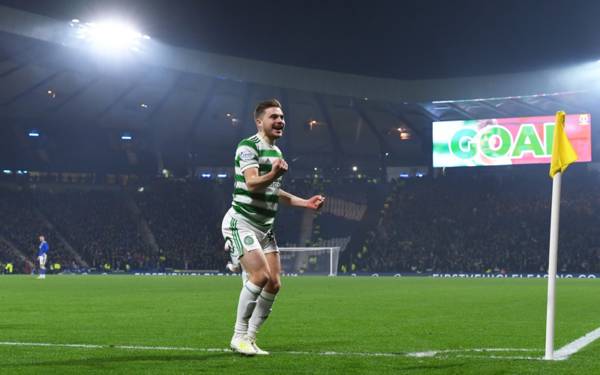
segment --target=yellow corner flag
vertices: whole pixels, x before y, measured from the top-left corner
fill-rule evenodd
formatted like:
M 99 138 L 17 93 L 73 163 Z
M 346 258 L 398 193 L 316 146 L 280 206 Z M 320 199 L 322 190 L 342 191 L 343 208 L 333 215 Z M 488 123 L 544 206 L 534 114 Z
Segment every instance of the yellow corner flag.
M 577 154 L 573 148 L 565 132 L 565 111 L 558 111 L 556 114 L 555 126 L 553 140 L 553 145 L 549 175 L 552 178 L 559 172 L 563 173 L 569 165 L 578 159 Z

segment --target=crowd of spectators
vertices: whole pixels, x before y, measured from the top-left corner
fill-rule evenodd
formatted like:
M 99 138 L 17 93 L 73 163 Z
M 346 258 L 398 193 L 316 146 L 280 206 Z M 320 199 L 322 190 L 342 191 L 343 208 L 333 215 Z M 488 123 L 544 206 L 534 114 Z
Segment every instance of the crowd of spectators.
M 531 168 L 504 174 L 477 173 L 470 170 L 436 178 L 395 181 L 381 211 L 380 219 L 377 225 L 369 231 L 364 245 L 353 254 L 351 261 L 355 270 L 369 272 L 470 272 L 474 273 L 531 272 L 544 273 L 547 267 L 552 182 L 547 176 L 547 169 Z M 597 236 L 600 219 L 596 213 L 600 210 L 600 192 L 597 188 L 599 181 L 597 173 L 583 168 L 572 167 L 573 171 L 566 175 L 562 197 L 559 256 L 559 272 L 600 272 L 600 243 Z
M 303 210 L 282 206 L 278 215 L 276 230 L 280 243 L 289 243 L 295 246 L 321 246 L 327 240 L 333 238 L 346 238 L 360 230 L 360 224 L 367 210 L 367 204 L 370 194 L 377 194 L 376 183 L 366 179 L 346 179 L 334 180 L 319 178 L 310 178 L 306 179 L 288 179 L 283 189 L 301 197 L 309 197 L 320 193 L 326 197 L 326 204 L 315 216 L 312 226 L 310 237 L 306 243 L 298 243 L 299 239 L 298 235 L 301 230 Z
M 164 181 L 156 183 L 135 194 L 135 199 L 154 236 L 157 243 L 164 267 L 169 268 L 187 270 L 219 270 L 223 268 L 227 260 L 224 250 L 224 242 L 221 236 L 221 220 L 231 201 L 232 182 L 204 180 L 192 182 L 178 182 Z
M 124 269 L 128 263 L 133 268 L 152 266 L 153 260 L 152 255 L 144 246 L 131 213 L 126 204 L 127 194 L 123 190 L 111 188 L 98 190 L 70 189 L 58 191 L 46 190 L 32 192 L 36 203 L 40 210 L 63 236 L 79 255 L 85 260 L 89 267 L 96 269 L 104 269 L 107 264 L 111 270 Z
M 72 255 L 65 247 L 63 242 L 56 240 L 56 230 L 49 227 L 37 209 L 32 193 L 28 190 L 13 188 L 7 189 L 3 187 L 0 191 L 0 215 L 2 219 L 0 229 L 0 235 L 21 253 L 21 257 L 16 257 L 6 243 L 2 244 L 4 249 L 1 261 L 5 263 L 11 262 L 15 263 L 15 270 L 19 272 L 30 271 L 30 267 L 25 270 L 26 263 L 19 258 L 23 257 L 33 263 L 36 258 L 39 244 L 38 235 L 45 235 L 48 240 L 52 242 L 53 259 L 62 264 L 71 264 L 74 260 Z
M 396 180 L 386 183 L 358 179 L 333 181 L 320 178 L 285 179 L 283 189 L 302 197 L 323 193 L 333 204 L 307 221 L 304 211 L 282 206 L 275 222 L 275 231 L 280 246 L 318 246 L 338 238 L 346 247 L 341 265 L 342 272 L 491 272 L 546 272 L 550 214 L 551 183 L 543 169 L 524 167 L 506 171 L 499 169 L 459 169 L 440 176 Z M 37 236 L 44 233 L 51 246 L 50 261 L 62 263 L 64 269 L 82 266 L 67 247 L 71 247 L 89 267 L 98 270 L 222 270 L 228 258 L 224 251 L 220 228 L 223 215 L 230 206 L 233 183 L 232 179 L 210 179 L 191 181 L 160 179 L 141 186 L 58 186 L 49 187 L 17 186 L 0 188 L 0 213 L 3 217 L 0 235 L 33 262 L 37 248 Z M 600 191 L 594 187 L 600 182 L 597 173 L 574 165 L 564 179 L 559 256 L 559 272 L 600 272 L 600 247 L 596 235 L 600 220 L 596 214 L 600 209 Z M 22 272 L 26 266 L 23 261 L 15 258 L 13 248 L 2 242 L 0 246 L 0 262 L 14 262 L 16 271 Z

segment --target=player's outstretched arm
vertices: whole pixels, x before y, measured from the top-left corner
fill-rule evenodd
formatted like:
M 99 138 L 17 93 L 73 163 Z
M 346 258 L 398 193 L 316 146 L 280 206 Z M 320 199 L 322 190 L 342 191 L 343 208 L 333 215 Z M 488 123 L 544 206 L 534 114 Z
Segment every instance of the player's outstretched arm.
M 324 203 L 325 197 L 321 195 L 316 195 L 311 197 L 307 199 L 303 199 L 280 189 L 278 194 L 279 202 L 285 204 L 289 206 L 306 208 L 314 210 L 319 210 Z
M 284 159 L 278 159 L 273 162 L 271 171 L 261 176 L 259 175 L 258 168 L 248 168 L 243 172 L 247 187 L 249 191 L 253 192 L 264 188 L 271 184 L 275 180 L 287 172 L 288 166 Z

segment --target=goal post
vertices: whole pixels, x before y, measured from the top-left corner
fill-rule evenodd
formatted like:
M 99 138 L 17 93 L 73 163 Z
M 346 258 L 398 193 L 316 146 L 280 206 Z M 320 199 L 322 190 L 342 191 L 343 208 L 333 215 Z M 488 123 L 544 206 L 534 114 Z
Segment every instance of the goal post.
M 302 274 L 323 275 L 336 276 L 338 271 L 340 247 L 279 247 L 282 269 L 282 273 Z

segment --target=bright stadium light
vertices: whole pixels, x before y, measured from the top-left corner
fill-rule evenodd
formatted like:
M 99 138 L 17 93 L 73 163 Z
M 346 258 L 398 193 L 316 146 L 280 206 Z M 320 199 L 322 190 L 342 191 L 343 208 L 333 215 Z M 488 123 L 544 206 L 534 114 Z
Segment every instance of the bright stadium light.
M 314 130 L 312 129 L 319 125 L 321 124 L 316 120 L 312 119 L 307 122 L 307 123 L 309 127 L 309 130 Z
M 121 51 L 128 50 L 137 52 L 141 51 L 143 42 L 152 39 L 147 35 L 143 34 L 132 25 L 116 20 L 110 20 L 98 22 L 88 22 L 84 23 L 78 20 L 72 20 L 69 25 L 75 32 L 75 38 L 86 42 L 91 46 L 103 52 L 110 51 Z
M 121 136 L 121 140 L 128 141 L 132 140 L 133 138 L 131 134 L 129 133 L 123 133 Z
M 31 137 L 39 137 L 40 135 L 39 131 L 35 130 L 31 130 L 28 132 L 28 136 Z

